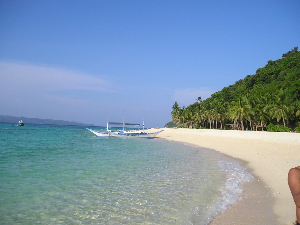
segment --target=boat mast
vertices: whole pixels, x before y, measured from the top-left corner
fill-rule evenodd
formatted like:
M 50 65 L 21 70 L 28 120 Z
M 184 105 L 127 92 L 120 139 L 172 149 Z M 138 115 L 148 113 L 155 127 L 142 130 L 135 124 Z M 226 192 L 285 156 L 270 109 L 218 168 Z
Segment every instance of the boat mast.
M 124 127 L 125 127 L 125 123 L 124 110 L 123 113 L 123 131 L 125 130 Z
M 144 118 L 143 120 L 143 132 L 144 130 Z
M 109 122 L 108 121 L 108 117 L 107 120 L 107 132 L 109 130 L 108 127 Z

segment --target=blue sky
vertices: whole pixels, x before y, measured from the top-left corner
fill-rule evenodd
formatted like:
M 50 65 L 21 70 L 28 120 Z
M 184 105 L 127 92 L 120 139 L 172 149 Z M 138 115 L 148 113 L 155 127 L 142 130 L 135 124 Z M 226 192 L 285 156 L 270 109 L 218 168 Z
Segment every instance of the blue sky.
M 146 127 L 161 127 L 171 120 L 172 106 L 176 100 L 180 106 L 187 106 L 195 102 L 200 95 L 203 99 L 246 76 L 254 74 L 258 68 L 265 66 L 268 60 L 276 60 L 295 46 L 300 46 L 300 18 L 299 14 L 300 0 L 257 0 L 247 1 L 236 0 L 186 1 L 126 0 L 94 1 L 62 0 L 0 0 L 0 115 L 6 115 L 58 119 L 101 125 L 105 125 L 107 118 L 111 121 L 122 121 L 123 111 L 127 122 L 142 123 L 144 118 Z

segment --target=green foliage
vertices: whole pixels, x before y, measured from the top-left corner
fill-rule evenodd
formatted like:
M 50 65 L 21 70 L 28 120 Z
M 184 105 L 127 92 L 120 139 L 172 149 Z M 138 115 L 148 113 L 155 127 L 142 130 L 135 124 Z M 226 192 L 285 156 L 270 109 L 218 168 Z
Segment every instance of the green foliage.
M 298 133 L 300 133 L 300 126 L 299 126 L 295 128 L 295 131 Z
M 172 121 L 168 123 L 163 127 L 170 128 L 176 127 L 176 124 L 172 123 L 174 122 Z
M 197 124 L 193 127 L 196 129 L 200 129 L 201 127 Z
M 275 125 L 271 123 L 266 127 L 267 129 L 267 131 L 272 132 L 290 132 L 291 130 L 291 128 L 286 127 L 282 125 Z
M 186 107 L 180 107 L 176 101 L 173 106 L 172 117 L 174 124 L 190 128 L 216 128 L 225 129 L 225 124 L 236 129 L 251 129 L 260 130 L 266 127 L 267 124 L 274 123 L 289 127 L 296 127 L 300 121 L 300 53 L 297 46 L 290 51 L 284 54 L 282 58 L 274 61 L 269 60 L 265 67 L 257 69 L 255 75 L 248 75 L 234 84 L 224 88 L 220 91 L 213 94 L 210 98 L 203 100 L 199 97 L 195 96 L 196 102 Z

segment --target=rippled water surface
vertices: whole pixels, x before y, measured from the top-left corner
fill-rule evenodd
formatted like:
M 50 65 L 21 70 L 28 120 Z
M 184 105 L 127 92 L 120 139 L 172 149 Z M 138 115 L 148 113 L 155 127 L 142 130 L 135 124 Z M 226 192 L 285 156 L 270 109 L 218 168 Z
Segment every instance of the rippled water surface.
M 98 138 L 82 127 L 27 125 L 20 127 L 9 124 L 0 124 L 0 224 L 7 224 L 207 224 L 217 214 L 223 211 L 238 198 L 237 194 L 241 191 L 239 184 L 251 179 L 251 175 L 234 160 L 222 156 L 210 150 L 193 147 L 161 139 L 122 139 Z

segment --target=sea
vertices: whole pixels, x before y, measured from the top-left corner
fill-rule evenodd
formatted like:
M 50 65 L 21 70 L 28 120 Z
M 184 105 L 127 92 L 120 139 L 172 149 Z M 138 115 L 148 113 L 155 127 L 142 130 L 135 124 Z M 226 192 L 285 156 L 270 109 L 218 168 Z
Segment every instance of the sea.
M 241 184 L 252 179 L 252 175 L 236 160 L 225 156 L 212 150 L 159 138 L 151 139 L 134 138 L 130 139 L 122 138 L 105 138 L 97 137 L 84 127 L 76 126 L 34 125 L 27 124 L 23 127 L 12 124 L 0 124 L 0 224 L 4 225 L 19 224 L 25 225 L 44 224 L 153 224 L 195 224 L 206 225 L 210 223 L 216 215 L 223 212 L 239 199 L 242 192 Z M 101 131 L 102 127 L 92 127 L 93 129 Z

